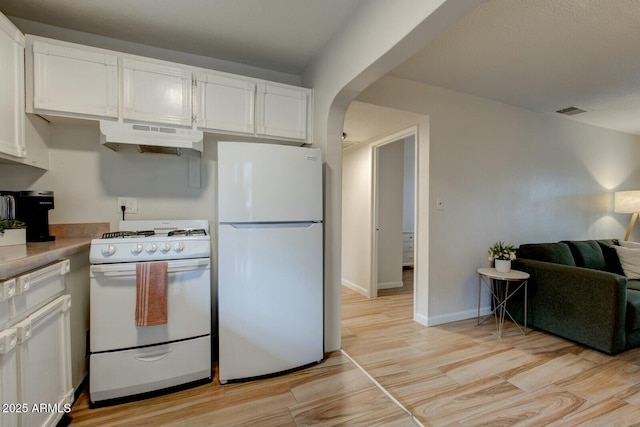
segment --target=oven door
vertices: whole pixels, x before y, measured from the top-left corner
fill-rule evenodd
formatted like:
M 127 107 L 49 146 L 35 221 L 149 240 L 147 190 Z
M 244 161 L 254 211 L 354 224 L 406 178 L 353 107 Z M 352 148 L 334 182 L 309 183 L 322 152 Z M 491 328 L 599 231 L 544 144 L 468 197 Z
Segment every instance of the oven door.
M 135 321 L 136 291 L 136 263 L 110 264 L 92 265 L 90 269 L 90 348 L 92 353 L 156 344 L 196 337 L 210 334 L 211 326 L 211 310 L 210 297 L 211 293 L 210 260 L 206 258 L 198 259 L 174 260 L 168 262 L 167 295 L 167 310 L 168 320 L 167 324 L 154 326 L 138 327 Z

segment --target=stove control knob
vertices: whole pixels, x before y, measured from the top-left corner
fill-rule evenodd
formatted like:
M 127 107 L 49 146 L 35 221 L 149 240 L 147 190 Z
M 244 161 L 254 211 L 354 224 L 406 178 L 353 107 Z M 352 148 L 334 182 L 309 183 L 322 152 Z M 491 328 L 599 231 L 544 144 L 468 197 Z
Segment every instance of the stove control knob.
M 161 252 L 166 253 L 171 249 L 171 247 L 170 243 L 166 243 L 166 242 L 162 244 L 161 243 L 160 250 Z
M 116 251 L 116 246 L 112 244 L 107 244 L 102 250 L 102 254 L 106 257 L 114 255 Z
M 184 249 L 184 243 L 182 242 L 178 242 L 174 244 L 174 250 L 177 252 L 182 252 Z
M 151 254 L 156 252 L 157 248 L 157 245 L 155 244 L 149 244 L 146 249 L 147 253 Z
M 143 248 L 142 244 L 135 244 L 131 249 L 131 253 L 135 255 L 139 254 L 142 252 Z

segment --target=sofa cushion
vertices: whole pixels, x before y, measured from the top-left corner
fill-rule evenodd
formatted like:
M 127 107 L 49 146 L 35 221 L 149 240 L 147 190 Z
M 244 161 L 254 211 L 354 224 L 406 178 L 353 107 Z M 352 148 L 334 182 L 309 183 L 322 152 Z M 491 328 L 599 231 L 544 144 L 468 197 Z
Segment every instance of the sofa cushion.
M 521 245 L 517 250 L 516 253 L 519 258 L 529 259 L 567 265 L 572 266 L 576 266 L 573 256 L 567 244 L 561 242 L 559 243 L 547 243 L 525 244 Z
M 627 303 L 626 324 L 626 328 L 628 331 L 640 328 L 640 291 L 631 289 L 627 289 Z
M 631 289 L 635 290 L 640 291 L 640 280 L 632 279 L 631 279 L 627 281 L 627 289 Z
M 573 256 L 576 266 L 600 270 L 604 271 L 607 267 L 604 255 L 598 242 L 594 240 L 587 240 L 583 241 L 562 241 L 567 244 Z
M 629 279 L 640 279 L 640 249 L 633 249 L 620 246 L 614 246 L 616 251 L 625 276 Z
M 612 239 L 610 240 L 599 240 L 597 241 L 603 253 L 605 259 L 606 265 L 606 271 L 621 275 L 625 275 L 621 265 L 616 251 L 614 247 L 619 244 L 617 239 Z

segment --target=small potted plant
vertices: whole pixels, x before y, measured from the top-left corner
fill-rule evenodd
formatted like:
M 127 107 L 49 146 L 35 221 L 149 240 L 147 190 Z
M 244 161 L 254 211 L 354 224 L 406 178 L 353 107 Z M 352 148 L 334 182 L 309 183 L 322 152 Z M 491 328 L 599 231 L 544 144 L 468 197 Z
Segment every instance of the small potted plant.
M 488 250 L 489 254 L 489 260 L 495 262 L 495 269 L 500 272 L 508 272 L 511 268 L 511 261 L 516 259 L 516 255 L 514 247 L 512 244 L 506 244 L 500 241 L 493 244 Z
M 0 219 L 0 246 L 6 246 L 24 244 L 26 243 L 26 227 L 24 222 L 12 219 Z

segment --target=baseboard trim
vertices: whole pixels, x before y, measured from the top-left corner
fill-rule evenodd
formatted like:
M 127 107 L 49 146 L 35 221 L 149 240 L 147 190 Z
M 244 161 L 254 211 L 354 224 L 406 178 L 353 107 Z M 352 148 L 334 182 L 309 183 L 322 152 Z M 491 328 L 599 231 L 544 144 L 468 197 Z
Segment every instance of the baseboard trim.
M 356 284 L 345 279 L 341 280 L 342 285 L 355 291 L 369 298 L 370 298 L 370 294 L 368 289 L 366 289 Z
M 378 283 L 378 289 L 385 289 L 400 288 L 404 286 L 403 282 L 401 281 L 397 281 L 395 282 L 388 282 Z
M 436 316 L 430 316 L 427 320 L 427 326 L 433 326 L 448 323 L 464 320 L 475 318 L 478 316 L 478 309 L 471 309 L 473 310 L 468 310 L 452 313 Z M 488 305 L 487 307 L 481 307 L 480 311 L 480 315 L 483 316 L 492 313 L 491 309 Z M 418 322 L 424 324 L 420 321 Z

